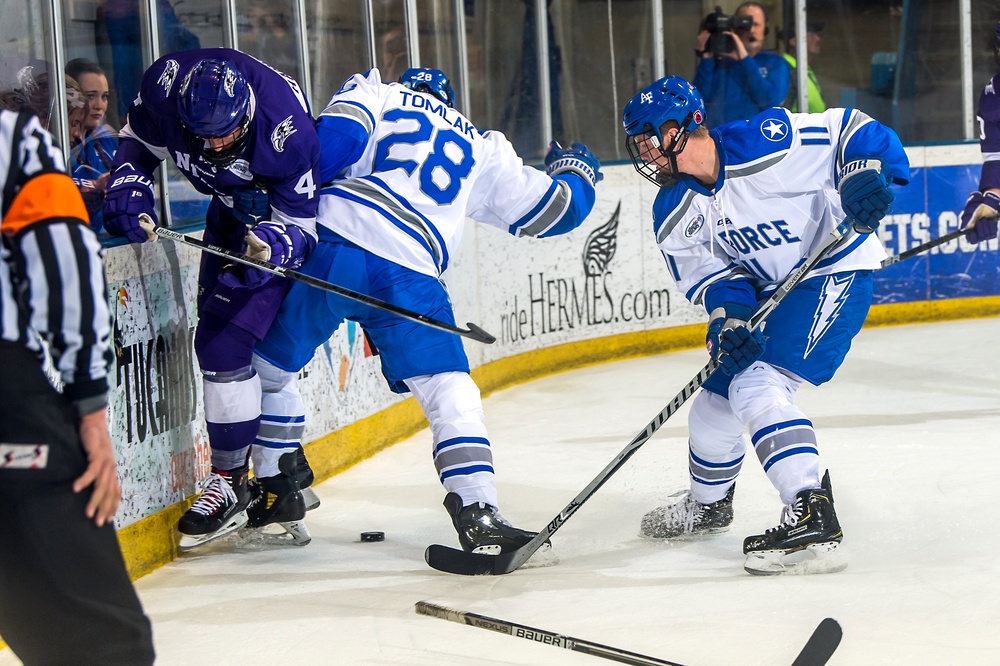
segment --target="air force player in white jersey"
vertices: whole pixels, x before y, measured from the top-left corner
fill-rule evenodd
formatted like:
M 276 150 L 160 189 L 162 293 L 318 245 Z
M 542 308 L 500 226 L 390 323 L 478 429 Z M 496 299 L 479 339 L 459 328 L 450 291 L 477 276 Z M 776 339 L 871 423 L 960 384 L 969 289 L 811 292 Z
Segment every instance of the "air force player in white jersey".
M 792 402 L 801 383 L 822 384 L 833 377 L 866 317 L 872 298 L 873 273 L 886 255 L 874 232 L 895 197 L 889 185 L 909 182 L 909 164 L 896 133 L 858 110 L 839 108 L 816 114 L 801 114 L 774 107 L 749 120 L 730 123 L 709 132 L 703 124 L 705 111 L 699 92 L 680 77 L 666 77 L 639 92 L 625 107 L 623 118 L 630 155 L 638 172 L 661 187 L 653 206 L 654 235 L 678 287 L 692 303 L 703 305 L 709 314 L 707 349 L 721 364 L 692 402 L 689 419 L 690 489 L 675 504 L 653 510 L 642 519 L 641 530 L 647 537 L 666 538 L 723 531 L 732 523 L 734 486 L 747 448 L 743 430 L 748 429 L 755 454 L 785 505 L 781 525 L 744 540 L 745 569 L 752 574 L 815 573 L 841 570 L 847 562 L 837 550 L 843 535 L 835 512 L 828 472 L 821 479 L 816 435 L 811 421 Z M 763 335 L 746 325 L 755 309 L 847 216 L 860 233 L 819 263 L 768 318 Z
M 459 245 L 467 216 L 518 237 L 542 238 L 567 233 L 580 225 L 593 208 L 600 164 L 591 151 L 580 143 L 566 149 L 553 142 L 545 160 L 546 172 L 525 166 L 503 133 L 479 130 L 453 106 L 453 92 L 444 74 L 438 70 L 415 68 L 404 73 L 400 83 L 383 83 L 377 70 L 352 76 L 333 97 L 316 125 L 323 149 L 321 169 L 324 180 L 339 177 L 322 189 L 318 217 L 319 243 L 300 271 L 448 323 L 455 323 L 451 302 L 441 279 Z M 394 392 L 411 392 L 420 404 L 433 432 L 435 468 L 447 492 L 444 502 L 465 550 L 495 554 L 520 547 L 535 535 L 511 526 L 499 515 L 492 456 L 479 390 L 469 374 L 469 364 L 459 337 L 295 282 L 263 342 L 257 346 L 255 366 L 264 381 L 264 401 L 272 401 L 266 413 L 285 415 L 300 428 L 305 413 L 295 383 L 296 375 L 345 318 L 359 322 L 379 350 L 383 373 Z

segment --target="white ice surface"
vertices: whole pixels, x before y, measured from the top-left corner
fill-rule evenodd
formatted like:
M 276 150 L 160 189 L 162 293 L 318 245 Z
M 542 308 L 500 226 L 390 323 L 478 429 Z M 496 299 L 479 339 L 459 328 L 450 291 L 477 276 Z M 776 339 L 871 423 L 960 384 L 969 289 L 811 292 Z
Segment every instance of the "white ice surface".
M 314 542 L 302 548 L 229 540 L 196 550 L 136 582 L 153 625 L 159 664 L 372 664 L 399 665 L 602 664 L 603 659 L 415 614 L 414 602 L 425 600 L 689 665 L 789 665 L 819 621 L 832 616 L 844 627 L 843 641 L 831 665 L 1000 664 L 1000 532 L 997 527 L 1000 456 L 1000 356 L 995 352 L 1000 318 L 864 330 L 842 369 L 828 386 L 801 389 L 797 401 L 817 427 L 822 465 L 829 467 L 850 564 L 842 574 L 757 578 L 743 572 L 742 538 L 777 524 L 781 507 L 776 493 L 750 453 L 737 486 L 734 527 L 726 534 L 698 541 L 661 544 L 637 536 L 641 515 L 687 485 L 685 409 L 673 417 L 553 536 L 555 566 L 525 568 L 501 577 L 460 577 L 432 571 L 423 563 L 423 550 L 430 542 L 458 546 L 430 460 L 431 435 L 426 430 L 317 487 L 323 506 L 307 515 Z M 692 351 L 611 363 L 568 372 L 496 393 L 485 401 L 504 516 L 520 527 L 537 528 L 547 523 L 619 453 L 701 367 L 705 353 Z M 383 543 L 360 543 L 360 531 L 384 530 Z M 0 664 L 16 663 L 9 649 L 0 654 Z

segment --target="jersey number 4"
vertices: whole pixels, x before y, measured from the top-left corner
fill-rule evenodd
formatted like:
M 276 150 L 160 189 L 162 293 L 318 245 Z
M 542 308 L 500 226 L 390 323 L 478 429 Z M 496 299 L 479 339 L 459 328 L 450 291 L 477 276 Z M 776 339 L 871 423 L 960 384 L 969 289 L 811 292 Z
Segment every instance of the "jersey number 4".
M 455 130 L 435 128 L 427 116 L 419 112 L 400 109 L 393 109 L 384 114 L 382 120 L 392 122 L 403 120 L 415 120 L 418 126 L 415 131 L 389 134 L 377 142 L 373 166 L 373 172 L 388 171 L 401 167 L 411 176 L 417 169 L 421 191 L 440 205 L 448 205 L 456 198 L 461 188 L 461 181 L 468 176 L 475 163 L 471 143 Z M 414 145 L 432 141 L 432 150 L 421 164 L 412 159 L 401 160 L 388 157 L 391 147 L 398 143 Z M 448 144 L 455 146 L 456 150 L 446 152 Z M 447 181 L 442 187 L 438 181 Z M 460 159 L 456 162 L 453 157 L 458 157 L 460 152 Z

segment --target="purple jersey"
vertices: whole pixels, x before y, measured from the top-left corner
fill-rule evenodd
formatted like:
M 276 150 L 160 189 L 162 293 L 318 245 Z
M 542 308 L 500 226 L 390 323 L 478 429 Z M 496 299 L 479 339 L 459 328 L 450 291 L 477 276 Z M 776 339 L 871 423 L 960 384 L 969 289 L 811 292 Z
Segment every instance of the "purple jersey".
M 169 157 L 198 191 L 217 197 L 224 207 L 232 209 L 232 194 L 237 188 L 264 187 L 268 193 L 273 220 L 301 227 L 314 237 L 316 225 L 319 143 L 308 104 L 295 81 L 251 56 L 232 49 L 214 48 L 172 53 L 157 60 L 143 75 L 139 93 L 129 109 L 126 125 L 121 130 L 121 146 L 115 158 L 114 167 L 126 162 L 150 176 L 160 161 Z M 215 168 L 190 151 L 190 137 L 182 127 L 178 111 L 178 92 L 186 75 L 195 64 L 206 58 L 226 60 L 242 73 L 251 88 L 251 108 L 250 139 L 243 155 L 227 168 Z
M 1000 74 L 996 74 L 988 83 L 981 94 L 978 107 L 978 118 L 980 129 L 981 148 L 983 161 L 979 190 L 984 191 L 991 188 L 1000 188 Z

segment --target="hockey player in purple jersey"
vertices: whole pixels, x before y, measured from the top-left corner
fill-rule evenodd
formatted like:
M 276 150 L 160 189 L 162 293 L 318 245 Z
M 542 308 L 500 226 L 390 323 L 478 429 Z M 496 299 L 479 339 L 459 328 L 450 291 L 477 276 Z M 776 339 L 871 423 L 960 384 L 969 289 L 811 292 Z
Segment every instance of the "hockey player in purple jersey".
M 567 233 L 578 227 L 594 206 L 596 184 L 601 178 L 598 159 L 582 144 L 549 147 L 545 172 L 524 165 L 503 133 L 479 130 L 453 106 L 454 97 L 445 75 L 437 70 L 416 68 L 405 71 L 399 83 L 382 83 L 377 69 L 350 77 L 319 117 L 318 130 L 323 147 L 322 170 L 325 176 L 343 175 L 322 190 L 318 221 L 319 243 L 301 271 L 453 325 L 456 318 L 441 276 L 457 250 L 468 217 L 520 238 L 543 238 Z M 270 389 L 285 400 L 287 422 L 301 423 L 305 416 L 295 377 L 345 318 L 359 322 L 378 348 L 383 372 L 394 393 L 412 392 L 429 421 L 434 443 L 433 461 L 446 494 L 444 502 L 464 550 L 497 554 L 518 548 L 536 535 L 513 527 L 500 516 L 490 443 L 478 387 L 470 376 L 468 360 L 459 337 L 296 282 L 284 302 L 274 323 L 256 350 L 255 366 Z
M 709 354 L 721 364 L 693 400 L 688 418 L 690 488 L 674 504 L 654 509 L 642 518 L 643 535 L 665 539 L 725 531 L 732 522 L 735 483 L 748 446 L 743 433 L 748 428 L 753 450 L 785 506 L 780 525 L 744 540 L 745 569 L 754 575 L 836 572 L 847 564 L 838 549 L 842 536 L 828 474 L 820 475 L 818 443 L 812 423 L 793 402 L 794 393 L 805 381 L 817 385 L 828 382 L 841 364 L 870 307 L 874 272 L 887 255 L 874 232 L 895 197 L 889 186 L 908 182 L 910 165 L 895 133 L 858 110 L 840 108 L 805 115 L 774 107 L 749 120 L 730 123 L 710 131 L 704 126 L 705 110 L 699 92 L 680 77 L 666 77 L 641 90 L 625 107 L 623 115 L 627 147 L 638 172 L 660 187 L 653 206 L 653 232 L 679 290 L 694 304 L 705 306 L 709 321 L 706 339 Z M 847 216 L 859 233 L 818 263 L 768 318 L 764 331 L 747 327 L 753 312 Z
M 309 106 L 294 80 L 249 56 L 231 49 L 201 49 L 174 53 L 157 60 L 143 75 L 139 94 L 130 107 L 112 169 L 103 210 L 106 229 L 137 243 L 155 239 L 141 225 L 140 215 L 155 218 L 152 175 L 162 160 L 170 158 L 198 191 L 211 196 L 204 236 L 205 241 L 291 268 L 298 268 L 316 242 L 319 144 Z M 197 546 L 244 526 L 259 527 L 272 522 L 281 522 L 301 545 L 309 541 L 303 525 L 304 503 L 299 487 L 312 481 L 297 438 L 276 442 L 261 431 L 261 380 L 251 366 L 253 348 L 268 328 L 289 285 L 287 280 L 256 269 L 235 268 L 207 252 L 201 259 L 195 348 L 203 376 L 205 414 L 212 453 L 212 470 L 201 496 L 179 520 L 182 551 Z M 249 457 L 252 450 L 255 478 L 248 486 Z M 264 401 L 265 422 L 269 404 Z
M 998 226 L 997 216 L 1000 209 L 1000 72 L 991 79 L 980 95 L 977 115 L 979 122 L 981 147 L 983 162 L 978 190 L 971 193 L 961 216 L 961 228 L 967 230 L 966 237 L 970 242 L 975 243 L 991 240 L 997 236 Z M 995 25 L 994 38 L 994 53 L 998 66 L 1000 66 L 1000 21 Z

